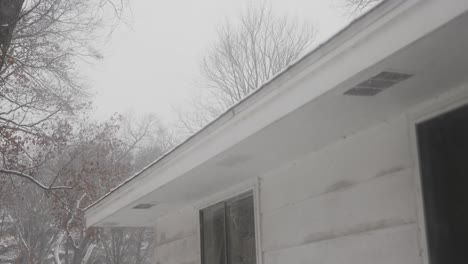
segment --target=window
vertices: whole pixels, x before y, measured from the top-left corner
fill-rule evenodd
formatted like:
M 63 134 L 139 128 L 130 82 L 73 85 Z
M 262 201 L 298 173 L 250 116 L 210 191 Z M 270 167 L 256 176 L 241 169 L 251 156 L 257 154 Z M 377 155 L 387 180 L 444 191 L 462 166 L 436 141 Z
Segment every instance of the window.
M 224 201 L 204 209 L 200 213 L 202 264 L 256 264 L 255 232 L 254 211 L 253 194 L 249 192 L 229 200 Z
M 466 263 L 468 256 L 466 245 L 468 241 L 468 179 L 467 175 L 468 169 L 468 106 L 452 111 L 418 125 L 417 129 L 420 159 L 422 183 L 430 261 L 433 264 L 456 263 Z

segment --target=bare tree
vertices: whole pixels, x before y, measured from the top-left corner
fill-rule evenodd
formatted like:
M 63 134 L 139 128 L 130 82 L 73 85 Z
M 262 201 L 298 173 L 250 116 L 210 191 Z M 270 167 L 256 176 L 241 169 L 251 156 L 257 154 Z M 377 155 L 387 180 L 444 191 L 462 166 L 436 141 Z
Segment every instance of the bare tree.
M 110 264 L 124 264 L 128 263 L 137 264 L 149 264 L 152 256 L 153 236 L 152 230 L 145 228 L 106 228 L 101 238 L 100 246 L 102 251 L 93 258 L 95 259 L 99 259 L 101 263 Z
M 264 4 L 259 7 L 250 6 L 240 15 L 239 20 L 234 23 L 227 23 L 218 31 L 218 39 L 202 58 L 201 63 L 202 86 L 203 90 L 201 96 L 194 99 L 190 111 L 179 113 L 180 123 L 187 132 L 192 133 L 234 104 L 243 98 L 303 55 L 311 45 L 316 33 L 313 27 L 306 23 L 300 23 L 297 19 L 286 16 L 275 15 L 271 6 Z
M 55 179 L 51 176 L 48 183 L 37 179 L 33 175 L 48 157 L 48 153 L 62 146 L 73 127 L 70 121 L 73 117 L 87 108 L 89 98 L 83 83 L 77 71 L 78 62 L 87 62 L 101 57 L 92 46 L 92 40 L 98 35 L 105 10 L 110 8 L 116 17 L 120 17 L 125 4 L 124 0 L 5 0 L 0 3 L 0 146 L 0 177 L 21 177 L 48 191 L 70 187 L 54 185 Z
M 34 175 L 41 180 L 43 175 L 63 173 L 66 177 L 57 178 L 57 184 L 74 186 L 72 190 L 56 190 L 45 192 L 21 178 L 10 178 L 12 187 L 2 189 L 0 208 L 0 263 L 7 263 L 81 264 L 88 263 L 135 263 L 144 264 L 149 263 L 152 250 L 151 229 L 112 229 L 86 228 L 83 216 L 83 208 L 106 193 L 134 173 L 136 161 L 140 156 L 145 156 L 147 148 L 164 149 L 171 146 L 171 142 L 164 142 L 165 136 L 156 135 L 160 129 L 147 129 L 148 124 L 154 124 L 158 120 L 153 118 L 130 119 L 134 121 L 117 116 L 105 122 L 94 122 L 86 119 L 75 125 L 76 129 L 65 148 L 56 150 Z M 130 127 L 133 136 L 123 137 Z
M 50 206 L 49 200 L 43 191 L 23 181 L 15 181 L 15 190 L 8 193 L 10 200 L 1 206 L 2 231 L 0 234 L 1 247 L 3 251 L 0 255 L 0 263 L 48 263 L 49 257 L 51 255 L 55 239 L 60 232 L 60 230 L 54 222 L 54 208 Z
M 170 149 L 175 145 L 175 138 L 169 130 L 163 124 L 155 114 L 146 114 L 136 118 L 133 112 L 127 112 L 122 118 L 122 125 L 120 137 L 128 149 L 122 155 L 120 159 L 132 159 L 132 173 L 140 170 L 154 161 Z
M 121 18 L 124 0 L 1 0 L 0 5 L 0 210 L 0 263 L 48 263 L 63 264 L 103 263 L 106 258 L 105 248 L 112 244 L 115 251 L 125 255 L 124 263 L 148 263 L 148 257 L 151 250 L 151 242 L 148 230 L 126 230 L 122 232 L 85 227 L 82 208 L 106 193 L 134 172 L 135 155 L 147 149 L 149 142 L 156 144 L 164 143 L 153 148 L 165 149 L 172 144 L 155 134 L 164 130 L 156 118 L 146 118 L 136 125 L 117 116 L 106 122 L 98 123 L 89 121 L 85 114 L 90 99 L 80 76 L 77 72 L 77 64 L 101 58 L 92 45 L 92 40 L 104 31 L 100 20 L 109 14 L 107 7 L 117 20 L 110 22 L 111 30 Z M 129 133 L 120 133 L 127 128 Z

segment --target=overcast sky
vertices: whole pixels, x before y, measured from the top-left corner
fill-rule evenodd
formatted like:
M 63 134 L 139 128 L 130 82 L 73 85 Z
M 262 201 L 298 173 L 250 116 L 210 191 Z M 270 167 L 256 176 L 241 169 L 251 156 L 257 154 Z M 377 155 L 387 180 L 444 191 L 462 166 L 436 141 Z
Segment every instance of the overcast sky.
M 239 12 L 251 2 L 260 2 L 260 0 L 176 0 L 169 1 L 156 0 L 130 0 L 133 17 L 132 27 L 122 26 L 116 30 L 103 49 L 104 59 L 95 65 L 87 67 L 88 77 L 91 91 L 95 96 L 95 117 L 102 119 L 116 112 L 123 113 L 130 111 L 140 114 L 152 112 L 158 114 L 163 121 L 170 123 L 175 120 L 174 108 L 182 107 L 196 88 L 196 81 L 199 77 L 198 64 L 204 51 L 215 40 L 217 27 L 229 19 L 235 19 Z M 350 17 L 340 4 L 340 0 L 271 0 L 274 12 L 287 14 L 311 23 L 317 28 L 318 34 L 315 44 L 319 44 L 349 23 Z

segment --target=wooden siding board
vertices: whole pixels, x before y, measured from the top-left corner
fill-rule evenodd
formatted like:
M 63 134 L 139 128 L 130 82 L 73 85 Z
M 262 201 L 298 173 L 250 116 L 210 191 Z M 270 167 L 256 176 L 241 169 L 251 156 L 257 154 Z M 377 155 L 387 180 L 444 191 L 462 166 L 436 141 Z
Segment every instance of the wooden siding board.
M 195 264 L 200 263 L 200 256 L 198 236 L 190 236 L 181 239 L 170 242 L 160 246 L 156 246 L 155 253 L 155 259 L 157 264 Z
M 414 192 L 414 181 L 410 170 L 404 170 L 397 173 L 375 178 L 341 189 L 279 209 L 271 213 L 263 215 L 262 243 L 264 251 L 268 251 L 291 247 L 337 237 L 350 235 L 383 228 L 416 222 L 415 202 L 411 203 Z
M 198 231 L 198 226 L 199 222 L 198 215 L 198 211 L 191 207 L 189 207 L 177 212 L 163 217 L 158 220 L 155 227 L 155 231 L 156 245 L 161 245 L 190 236 L 196 235 Z
M 316 243 L 307 244 L 299 247 L 265 253 L 264 264 L 304 264 L 309 263 L 332 264 L 339 264 L 343 263 L 350 264 L 375 263 L 384 264 L 407 263 L 421 263 L 418 249 L 417 236 L 417 228 L 415 224 L 407 225 L 373 231 L 345 237 L 337 239 L 326 240 Z
M 335 143 L 316 153 L 312 153 L 290 164 L 266 174 L 261 179 L 262 190 L 261 203 L 262 212 L 268 212 L 308 198 L 341 188 L 345 188 L 353 183 L 396 171 L 405 169 L 412 166 L 409 149 L 409 141 L 405 117 L 400 117 L 388 123 L 384 123 L 353 136 Z

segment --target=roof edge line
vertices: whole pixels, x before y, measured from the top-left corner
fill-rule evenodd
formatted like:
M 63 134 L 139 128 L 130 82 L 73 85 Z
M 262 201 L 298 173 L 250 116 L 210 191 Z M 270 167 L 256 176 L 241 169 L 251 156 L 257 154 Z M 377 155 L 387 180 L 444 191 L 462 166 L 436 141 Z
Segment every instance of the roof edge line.
M 354 20 L 345 27 L 318 45 L 313 49 L 265 82 L 258 88 L 254 90 L 245 97 L 222 113 L 216 118 L 201 129 L 184 140 L 179 144 L 165 153 L 159 158 L 141 170 L 130 177 L 114 188 L 108 193 L 83 209 L 87 213 L 95 207 L 103 202 L 112 194 L 119 190 L 130 182 L 149 171 L 157 164 L 177 154 L 178 150 L 186 146 L 187 143 L 193 141 L 209 131 L 212 128 L 216 129 L 216 125 L 221 125 L 236 116 L 238 111 L 235 110 L 241 107 L 261 92 L 284 76 L 293 69 L 299 68 L 299 72 L 292 76 L 302 78 L 301 73 L 304 73 L 309 68 L 300 69 L 299 66 L 309 66 L 321 61 L 326 55 L 340 47 L 348 40 L 361 32 L 348 36 L 343 36 L 355 27 L 359 28 L 361 27 L 366 28 L 372 25 L 372 22 L 381 19 L 385 15 L 404 3 L 409 3 L 407 9 L 421 0 L 410 0 L 412 1 L 397 0 L 393 1 L 389 0 L 380 3 L 364 14 Z M 332 46 L 328 52 L 310 61 L 307 60 L 323 50 L 323 48 L 327 47 L 335 41 L 338 41 L 334 47 Z M 337 39 L 342 37 L 345 39 Z

